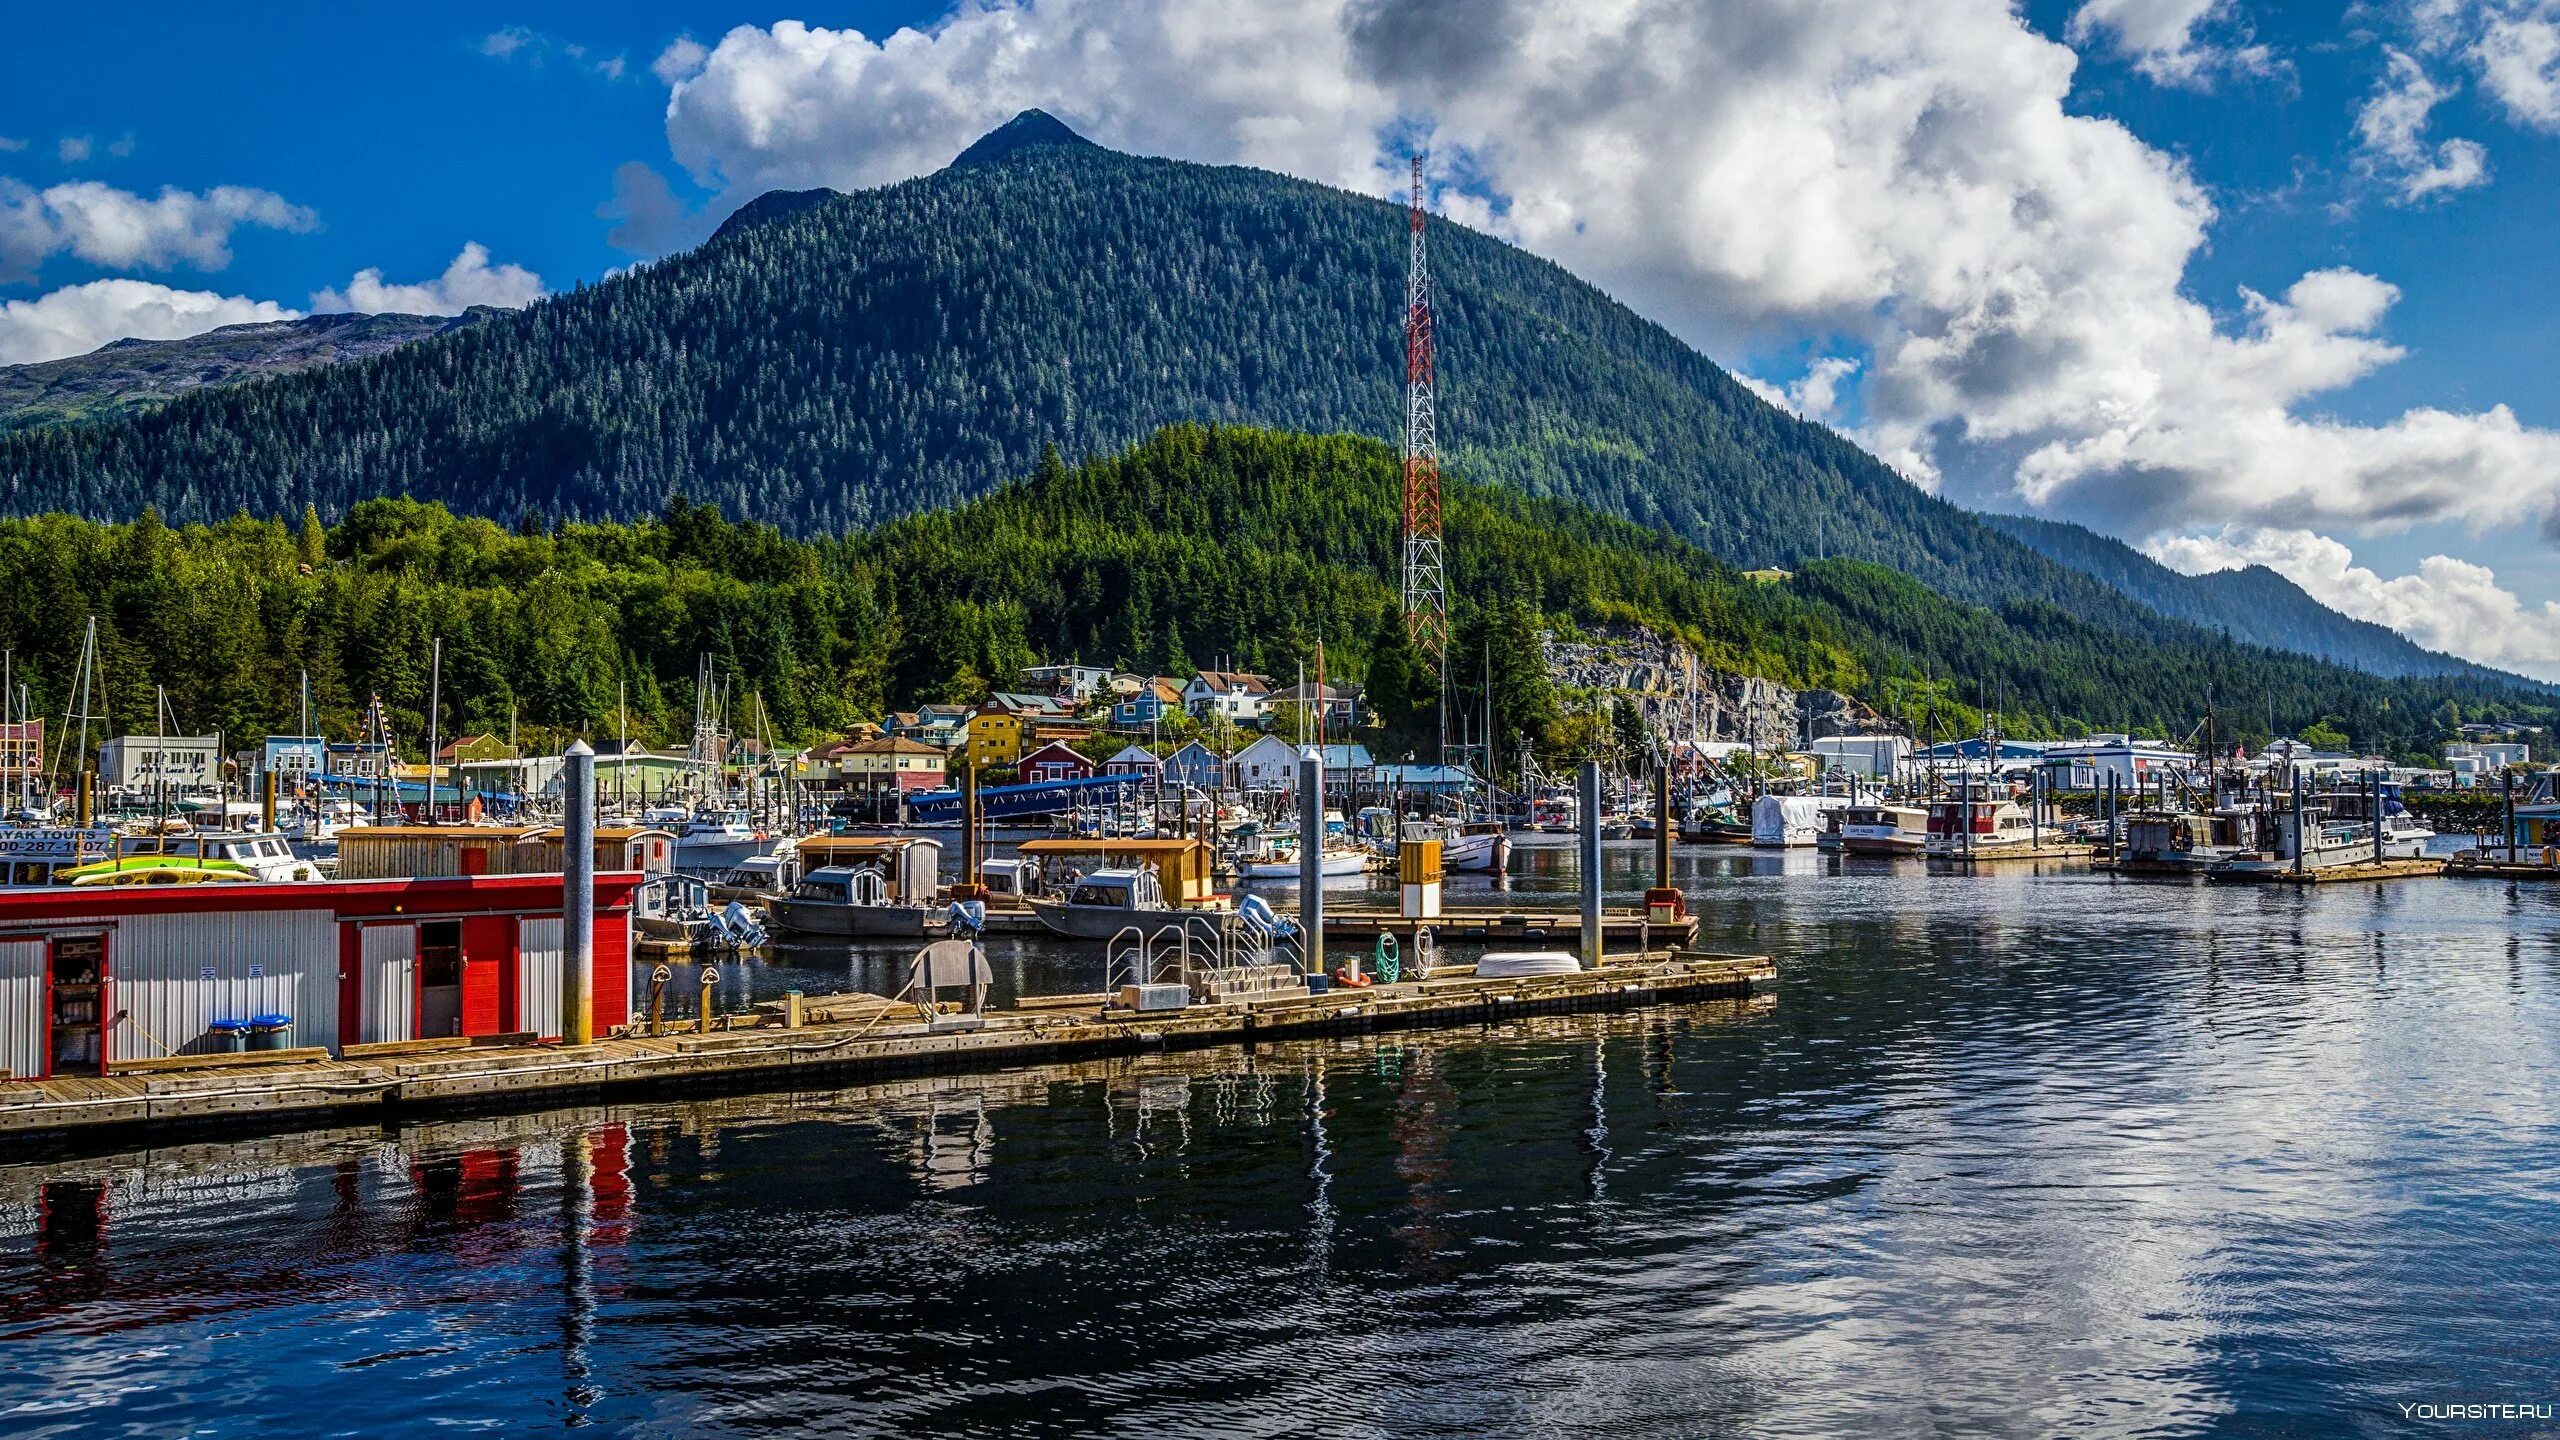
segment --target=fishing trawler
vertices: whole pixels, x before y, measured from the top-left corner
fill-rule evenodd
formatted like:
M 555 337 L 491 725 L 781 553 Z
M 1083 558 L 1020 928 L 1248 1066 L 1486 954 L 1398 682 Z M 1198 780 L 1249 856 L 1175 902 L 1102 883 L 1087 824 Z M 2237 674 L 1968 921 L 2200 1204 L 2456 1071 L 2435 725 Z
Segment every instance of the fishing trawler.
M 2011 859 L 2063 859 L 2087 856 L 2088 844 L 2069 839 L 2056 826 L 2044 823 L 2026 806 L 1998 797 L 1967 796 L 1930 801 L 1922 854 L 1932 860 L 1971 862 Z
M 2254 805 L 2230 805 L 2202 814 L 2167 811 L 2135 811 L 2124 816 L 2122 842 L 2116 861 L 2117 870 L 2129 873 L 2201 874 L 2217 863 L 2255 847 L 2262 812 Z
M 2370 862 L 2420 859 L 2434 832 L 2409 816 L 2387 814 L 2379 820 L 2338 817 L 2328 805 L 2303 804 L 2290 811 L 2273 811 L 2262 816 L 2253 845 L 2214 862 L 2205 869 L 2208 880 L 2247 881 L 2271 879 L 2283 875 Z

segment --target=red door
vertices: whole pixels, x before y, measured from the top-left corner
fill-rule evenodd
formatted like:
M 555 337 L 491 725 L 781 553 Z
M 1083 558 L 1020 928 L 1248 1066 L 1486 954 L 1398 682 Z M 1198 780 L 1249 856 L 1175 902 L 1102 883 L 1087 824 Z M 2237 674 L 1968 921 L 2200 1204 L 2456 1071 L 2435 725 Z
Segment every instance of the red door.
M 512 917 L 500 915 L 466 917 L 463 923 L 463 964 L 461 994 L 462 1033 L 471 1036 L 502 1034 L 501 996 L 505 988 L 504 981 L 514 968 L 514 928 Z

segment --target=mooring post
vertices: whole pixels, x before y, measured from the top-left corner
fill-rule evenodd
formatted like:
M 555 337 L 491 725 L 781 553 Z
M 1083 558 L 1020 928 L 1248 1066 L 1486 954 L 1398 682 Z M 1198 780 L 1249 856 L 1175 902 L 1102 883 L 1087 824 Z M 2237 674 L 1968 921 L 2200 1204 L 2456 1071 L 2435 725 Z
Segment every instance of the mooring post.
M 1670 886 L 1670 865 L 1672 818 L 1670 778 L 1666 754 L 1663 764 L 1656 768 L 1655 782 L 1654 888 L 1667 890 Z
M 1326 974 L 1322 861 L 1325 803 L 1324 794 L 1325 780 L 1323 754 L 1312 747 L 1303 752 L 1298 764 L 1300 908 L 1300 924 L 1306 973 L 1318 975 Z
M 2378 777 L 2367 772 L 2368 807 L 2374 829 L 2373 858 L 2378 865 L 2387 858 L 2384 837 L 2383 799 L 2380 794 Z
M 2501 845 L 2505 852 L 2505 861 L 2510 864 L 2518 862 L 2514 809 L 2514 775 L 2510 769 L 2502 774 L 2503 799 Z
M 563 898 L 561 968 L 562 1043 L 581 1046 L 593 1043 L 594 898 L 595 830 L 594 751 L 584 740 L 571 743 L 563 757 Z
M 1601 817 L 1602 783 L 1600 763 L 1594 759 L 1582 762 L 1579 780 L 1581 882 L 1581 958 L 1584 969 L 1599 969 L 1604 949 L 1603 940 L 1601 853 Z
M 2307 868 L 2307 837 L 2304 831 L 2304 810 L 2301 774 L 2297 770 L 2291 775 L 2290 807 L 2294 843 L 2296 848 L 2293 868 L 2297 875 L 2305 873 Z

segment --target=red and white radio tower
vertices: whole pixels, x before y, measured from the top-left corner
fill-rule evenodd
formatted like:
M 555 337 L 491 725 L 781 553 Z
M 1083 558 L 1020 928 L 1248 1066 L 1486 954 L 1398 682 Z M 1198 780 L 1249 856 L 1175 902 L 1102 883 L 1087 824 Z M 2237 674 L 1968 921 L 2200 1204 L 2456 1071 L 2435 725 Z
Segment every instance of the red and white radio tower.
M 1436 676 L 1442 674 L 1449 627 L 1442 530 L 1442 506 L 1435 418 L 1435 371 L 1432 305 L 1426 255 L 1422 157 L 1415 155 L 1412 164 L 1408 281 L 1405 304 L 1407 407 L 1404 454 L 1401 595 L 1409 636 L 1429 657 Z

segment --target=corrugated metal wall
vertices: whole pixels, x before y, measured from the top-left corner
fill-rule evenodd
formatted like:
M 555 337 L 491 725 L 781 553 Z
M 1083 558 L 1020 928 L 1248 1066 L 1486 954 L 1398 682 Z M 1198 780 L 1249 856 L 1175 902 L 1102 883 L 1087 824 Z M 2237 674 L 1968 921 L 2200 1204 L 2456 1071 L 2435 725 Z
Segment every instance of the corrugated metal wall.
M 413 923 L 367 924 L 361 929 L 363 1044 L 415 1038 L 415 968 L 417 949 L 417 926 Z
M 111 1059 L 147 1058 L 167 1053 L 203 1053 L 210 1021 L 275 1013 L 292 1017 L 291 1045 L 335 1046 L 338 1027 L 338 934 L 335 916 L 326 909 L 131 915 L 116 920 L 108 942 L 113 1007 L 130 1017 L 113 1027 Z
M 0 1072 L 19 1077 L 37 1076 L 44 1065 L 45 1041 L 43 1004 L 47 949 L 44 940 L 0 940 Z
M 563 927 L 561 918 L 526 918 L 519 921 L 517 1014 L 520 1028 L 544 1037 L 563 1035 L 562 976 Z

